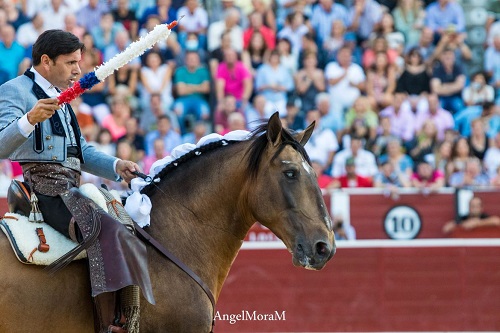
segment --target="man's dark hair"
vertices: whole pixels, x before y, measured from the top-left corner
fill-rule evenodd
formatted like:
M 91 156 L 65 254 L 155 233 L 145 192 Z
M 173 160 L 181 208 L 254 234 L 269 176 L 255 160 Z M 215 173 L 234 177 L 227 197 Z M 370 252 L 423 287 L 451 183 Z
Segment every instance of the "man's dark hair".
M 78 50 L 84 51 L 84 45 L 74 34 L 62 30 L 52 29 L 44 32 L 40 35 L 34 44 L 32 50 L 32 57 L 33 65 L 36 66 L 40 64 L 42 55 L 45 54 L 51 59 L 55 61 L 58 56 L 66 54 L 70 54 Z

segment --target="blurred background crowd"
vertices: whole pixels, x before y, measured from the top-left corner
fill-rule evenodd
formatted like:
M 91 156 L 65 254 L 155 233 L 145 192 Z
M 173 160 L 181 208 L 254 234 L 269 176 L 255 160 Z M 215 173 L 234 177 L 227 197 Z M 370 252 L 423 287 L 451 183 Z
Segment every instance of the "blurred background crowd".
M 132 42 L 145 35 L 157 25 L 183 17 L 169 38 L 119 70 L 72 103 L 83 133 L 88 141 L 107 153 L 136 161 L 147 174 L 153 162 L 165 156 L 176 146 L 185 142 L 195 143 L 209 132 L 225 133 L 240 129 L 252 130 L 260 122 L 278 111 L 285 127 L 299 131 L 315 120 L 316 128 L 306 147 L 322 188 L 363 187 L 381 187 L 393 192 L 403 187 L 415 187 L 431 192 L 445 186 L 461 188 L 500 187 L 500 26 L 497 1 L 487 0 L 343 0 L 93 0 L 0 0 L 0 84 L 22 73 L 31 66 L 31 47 L 39 34 L 48 29 L 64 29 L 79 37 L 87 47 L 80 64 L 83 75 L 125 49 Z M 0 163 L 0 194 L 4 193 L 11 179 L 23 177 L 19 164 L 3 159 Z M 84 174 L 83 182 L 103 182 Z M 126 190 L 126 184 L 107 184 L 113 188 Z

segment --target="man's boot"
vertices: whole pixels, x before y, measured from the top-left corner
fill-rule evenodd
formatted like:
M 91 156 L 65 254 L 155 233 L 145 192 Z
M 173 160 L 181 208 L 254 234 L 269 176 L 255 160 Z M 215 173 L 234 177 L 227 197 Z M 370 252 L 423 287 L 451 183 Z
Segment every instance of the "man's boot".
M 94 327 L 96 333 L 127 333 L 127 330 L 119 326 L 115 325 L 115 320 L 117 317 L 116 307 L 117 305 L 117 298 L 115 292 L 109 292 L 100 294 L 94 298 Z

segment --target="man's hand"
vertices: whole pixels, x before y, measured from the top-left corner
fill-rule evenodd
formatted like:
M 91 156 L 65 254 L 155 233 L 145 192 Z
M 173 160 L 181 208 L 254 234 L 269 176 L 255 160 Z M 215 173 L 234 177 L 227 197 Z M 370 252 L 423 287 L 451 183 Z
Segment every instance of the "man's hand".
M 140 167 L 135 163 L 131 161 L 125 160 L 119 160 L 116 165 L 116 173 L 128 183 L 133 179 L 133 178 L 138 177 L 131 172 L 137 171 L 141 171 Z
M 58 104 L 58 98 L 48 98 L 46 99 L 42 99 L 38 100 L 34 106 L 27 114 L 27 118 L 30 124 L 34 125 L 52 117 L 56 110 L 57 110 L 61 107 Z

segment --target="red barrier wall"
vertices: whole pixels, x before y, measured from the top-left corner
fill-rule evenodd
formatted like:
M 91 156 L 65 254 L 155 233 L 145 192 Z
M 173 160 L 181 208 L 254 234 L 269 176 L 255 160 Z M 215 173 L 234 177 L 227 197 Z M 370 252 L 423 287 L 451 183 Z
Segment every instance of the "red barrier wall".
M 500 331 L 500 247 L 455 247 L 385 248 L 340 248 L 324 270 L 316 273 L 292 266 L 290 254 L 284 250 L 242 250 L 232 268 L 219 300 L 217 308 L 220 315 L 254 310 L 262 314 L 286 311 L 286 321 L 241 321 L 232 325 L 227 321 L 217 320 L 215 332 L 329 332 L 348 331 L 374 332 L 387 331 L 397 332 L 410 331 Z

